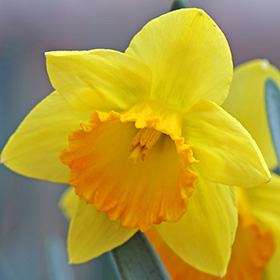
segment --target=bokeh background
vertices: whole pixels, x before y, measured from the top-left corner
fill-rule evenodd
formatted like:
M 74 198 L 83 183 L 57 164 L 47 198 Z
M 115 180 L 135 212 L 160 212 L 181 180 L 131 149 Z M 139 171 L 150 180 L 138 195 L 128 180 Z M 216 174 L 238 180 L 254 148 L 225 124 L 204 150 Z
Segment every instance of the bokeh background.
M 0 146 L 0 150 L 26 114 L 43 98 L 52 91 L 45 68 L 44 52 L 52 50 L 80 50 L 98 48 L 108 48 L 124 51 L 134 34 L 149 20 L 169 11 L 173 0 L 26 0 L 0 0 Z M 0 279 L 25 280 L 41 280 L 119 279 L 117 271 L 109 253 L 87 263 L 79 265 L 68 265 L 66 246 L 68 223 L 62 215 L 57 205 L 60 196 L 67 186 L 26 178 L 14 173 L 0 164 Z M 235 66 L 254 58 L 266 58 L 280 69 L 280 15 L 280 0 L 236 0 L 232 1 L 216 0 L 189 0 L 190 6 L 204 9 L 216 22 L 226 35 L 232 51 Z

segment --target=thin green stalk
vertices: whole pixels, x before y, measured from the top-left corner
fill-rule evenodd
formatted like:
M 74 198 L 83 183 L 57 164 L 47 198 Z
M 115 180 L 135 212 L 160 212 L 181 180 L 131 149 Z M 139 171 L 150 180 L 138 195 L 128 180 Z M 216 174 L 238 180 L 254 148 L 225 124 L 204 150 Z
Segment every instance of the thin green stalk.
M 181 0 L 174 0 L 172 4 L 170 11 L 171 9 L 171 11 L 183 8 L 189 8 L 190 6 L 190 5 L 187 1 Z
M 146 235 L 138 231 L 131 239 L 121 246 L 112 250 L 112 254 L 122 279 L 125 280 L 143 280 L 147 279 L 160 280 L 169 280 L 171 279 L 162 263 L 160 259 L 151 245 Z

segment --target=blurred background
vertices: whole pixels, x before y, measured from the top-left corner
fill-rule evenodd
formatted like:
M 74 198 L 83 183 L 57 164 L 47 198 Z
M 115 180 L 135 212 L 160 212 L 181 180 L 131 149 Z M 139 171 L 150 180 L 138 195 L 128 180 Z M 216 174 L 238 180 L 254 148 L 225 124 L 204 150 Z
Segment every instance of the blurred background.
M 108 48 L 123 51 L 128 45 L 133 36 L 149 20 L 169 11 L 173 0 L 26 0 L 0 0 L 0 150 L 25 116 L 39 101 L 52 91 L 45 68 L 44 52 L 52 50 L 78 50 L 98 48 Z M 0 164 L 0 279 L 40 280 L 111 279 L 120 279 L 109 253 L 87 263 L 79 265 L 68 265 L 66 246 L 68 223 L 62 215 L 57 205 L 60 196 L 67 186 L 26 178 L 14 173 Z M 280 19 L 279 15 L 280 4 L 278 0 L 255 1 L 245 0 L 226 1 L 222 0 L 189 0 L 190 6 L 204 9 L 216 22 L 223 31 L 229 42 L 232 51 L 235 66 L 254 58 L 266 58 L 274 65 L 280 68 Z

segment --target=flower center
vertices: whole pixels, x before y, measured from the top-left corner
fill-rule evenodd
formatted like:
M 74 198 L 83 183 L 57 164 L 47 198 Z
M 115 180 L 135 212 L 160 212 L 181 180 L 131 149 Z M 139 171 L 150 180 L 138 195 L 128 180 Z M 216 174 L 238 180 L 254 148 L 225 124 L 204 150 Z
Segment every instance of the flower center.
M 147 123 L 143 123 L 141 116 L 134 122 L 133 118 L 127 117 L 115 112 L 105 113 L 94 111 L 88 125 L 82 125 L 82 130 L 74 130 L 69 137 L 69 147 L 64 148 L 61 152 L 61 159 L 64 164 L 68 165 L 71 170 L 71 175 L 69 181 L 70 185 L 75 188 L 75 194 L 86 199 L 87 203 L 92 203 L 98 211 L 105 211 L 112 222 L 120 218 L 122 226 L 130 228 L 138 228 L 145 233 L 153 224 L 158 224 L 164 221 L 179 221 L 187 210 L 189 199 L 194 189 L 197 175 L 190 167 L 195 161 L 191 146 L 184 144 L 181 138 L 173 139 L 166 133 L 162 122 L 156 123 L 151 120 Z
M 153 146 L 158 140 L 162 134 L 162 133 L 150 127 L 146 127 L 138 131 L 131 144 L 130 153 L 130 154 L 128 158 L 131 162 L 136 163 L 141 155 L 141 158 L 143 162 L 146 156 Z

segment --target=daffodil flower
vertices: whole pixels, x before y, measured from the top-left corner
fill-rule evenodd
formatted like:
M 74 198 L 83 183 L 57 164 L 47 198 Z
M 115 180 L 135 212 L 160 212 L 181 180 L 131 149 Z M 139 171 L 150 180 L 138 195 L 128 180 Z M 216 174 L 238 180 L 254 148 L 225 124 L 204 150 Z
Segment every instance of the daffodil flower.
M 276 174 L 272 174 L 272 180 L 267 184 L 254 188 L 238 188 L 238 204 L 239 222 L 235 240 L 233 245 L 231 257 L 226 275 L 223 279 L 230 280 L 277 280 L 280 276 L 280 269 L 279 267 L 280 259 L 280 177 Z M 230 92 L 229 97 L 223 106 L 239 120 L 249 131 L 255 138 L 259 146 L 264 148 L 264 155 L 272 168 L 278 165 L 269 130 L 266 111 L 265 98 L 264 96 L 266 79 L 271 78 L 280 86 L 280 73 L 275 67 L 271 66 L 267 60 L 255 60 L 238 67 L 234 70 L 233 80 Z M 171 248 L 155 230 L 149 230 L 148 235 L 152 243 L 158 252 L 173 280 L 189 279 L 196 280 L 212 280 L 221 278 L 203 272 L 196 269 L 182 260 L 178 254 Z
M 273 170 L 279 166 L 272 139 L 269 126 L 266 102 L 265 101 L 265 86 L 267 79 L 272 79 L 280 89 L 280 71 L 266 60 L 260 59 L 248 62 L 236 68 L 230 93 L 228 99 L 222 106 L 241 122 L 244 126 L 248 130 L 259 146 L 270 169 Z M 272 181 L 262 187 L 238 190 L 242 195 L 249 206 L 250 213 L 260 224 L 264 228 L 271 232 L 274 242 L 275 249 L 270 260 L 263 265 L 262 273 L 263 279 L 270 280 L 277 280 L 280 276 L 280 222 L 280 176 L 276 174 L 272 173 Z
M 257 145 L 240 123 L 219 107 L 227 97 L 232 77 L 232 62 L 230 49 L 222 32 L 204 11 L 197 9 L 183 9 L 163 15 L 151 21 L 134 37 L 125 53 L 111 50 L 71 51 L 47 52 L 47 69 L 52 85 L 56 90 L 34 108 L 12 136 L 2 152 L 1 161 L 11 169 L 26 176 L 63 183 L 69 182 L 79 200 L 79 204 L 71 221 L 68 240 L 69 257 L 72 263 L 84 262 L 118 246 L 130 238 L 137 230 L 146 231 L 154 227 L 171 248 L 177 252 L 183 259 L 199 269 L 217 275 L 225 273 L 237 225 L 236 196 L 235 185 L 247 187 L 261 184 L 269 180 L 270 174 Z

